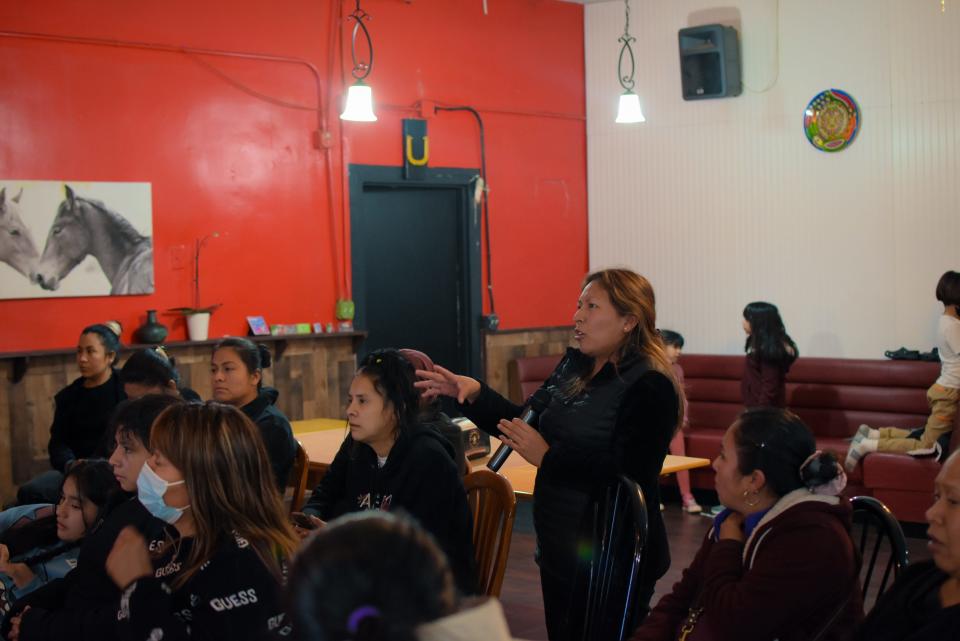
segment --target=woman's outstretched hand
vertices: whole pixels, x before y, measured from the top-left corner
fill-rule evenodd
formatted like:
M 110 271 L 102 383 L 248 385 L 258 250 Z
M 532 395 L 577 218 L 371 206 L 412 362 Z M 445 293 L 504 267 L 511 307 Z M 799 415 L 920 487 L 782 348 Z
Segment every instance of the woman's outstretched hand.
M 420 390 L 423 397 L 428 399 L 443 396 L 455 397 L 459 403 L 472 402 L 476 399 L 480 392 L 481 386 L 479 382 L 472 378 L 458 375 L 436 364 L 433 371 L 417 370 L 416 374 L 419 380 L 414 385 Z

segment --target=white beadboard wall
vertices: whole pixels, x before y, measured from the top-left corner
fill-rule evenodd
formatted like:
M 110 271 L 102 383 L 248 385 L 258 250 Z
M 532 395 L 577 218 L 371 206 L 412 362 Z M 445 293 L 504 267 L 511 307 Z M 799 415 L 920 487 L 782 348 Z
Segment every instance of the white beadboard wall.
M 743 305 L 755 299 L 776 302 L 802 355 L 875 358 L 900 345 L 929 349 L 934 343 L 937 318 L 942 308 L 933 296 L 937 279 L 946 269 L 960 269 L 960 2 L 947 0 L 944 13 L 938 0 L 723 0 L 721 9 L 699 0 L 632 0 L 631 33 L 636 37 L 637 87 L 648 122 L 635 125 L 614 124 L 619 87 L 616 72 L 625 3 L 616 1 L 585 6 L 590 267 L 626 265 L 648 276 L 657 290 L 659 325 L 683 332 L 691 353 L 741 353 L 744 339 L 740 325 Z M 740 97 L 690 102 L 681 99 L 677 30 L 714 21 L 738 27 L 746 88 Z M 840 153 L 827 154 L 814 149 L 803 135 L 802 114 L 809 99 L 826 88 L 840 88 L 852 94 L 861 107 L 862 125 L 854 144 Z

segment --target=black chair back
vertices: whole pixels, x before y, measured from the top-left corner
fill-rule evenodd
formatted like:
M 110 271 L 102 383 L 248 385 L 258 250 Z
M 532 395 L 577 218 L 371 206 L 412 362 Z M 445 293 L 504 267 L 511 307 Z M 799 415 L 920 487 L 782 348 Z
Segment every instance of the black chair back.
M 864 496 L 857 496 L 850 499 L 853 510 L 853 539 L 861 556 L 861 568 L 860 573 L 864 608 L 867 612 L 908 564 L 908 553 L 904 533 L 899 523 L 890 510 L 880 501 L 872 497 Z
M 571 616 L 571 622 L 575 627 L 571 638 L 586 641 L 598 641 L 612 639 L 623 641 L 634 631 L 640 608 L 646 608 L 646 604 L 637 603 L 637 586 L 643 561 L 643 551 L 647 540 L 648 522 L 646 502 L 642 490 L 633 480 L 621 475 L 615 483 L 608 487 L 604 497 L 594 503 L 587 526 L 591 531 L 590 543 L 592 550 L 588 571 L 579 574 L 575 586 L 573 608 L 577 608 L 578 594 L 585 592 L 585 608 L 581 621 Z

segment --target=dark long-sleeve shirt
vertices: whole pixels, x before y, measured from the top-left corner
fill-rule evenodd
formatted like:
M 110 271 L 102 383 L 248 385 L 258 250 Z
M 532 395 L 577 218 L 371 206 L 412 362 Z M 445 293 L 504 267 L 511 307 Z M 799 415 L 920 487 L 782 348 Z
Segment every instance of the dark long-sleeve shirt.
M 83 387 L 84 380 L 81 376 L 55 395 L 55 412 L 48 447 L 51 466 L 62 473 L 68 462 L 78 459 L 105 455 L 108 445 L 105 433 L 112 413 L 117 404 L 126 398 L 118 371 L 114 370 L 107 382 L 92 388 Z
M 758 355 L 751 353 L 746 356 L 743 376 L 741 382 L 741 391 L 744 406 L 748 408 L 757 407 L 786 407 L 786 375 L 790 367 L 790 362 L 780 363 L 761 360 Z
M 277 389 L 263 388 L 255 400 L 240 408 L 258 427 L 268 454 L 278 489 L 282 493 L 286 485 L 296 454 L 296 443 L 289 420 L 275 405 L 278 395 Z
M 192 639 L 207 641 L 235 641 L 239 639 L 254 641 L 289 635 L 290 631 L 281 603 L 281 588 L 285 566 L 278 573 L 267 566 L 249 541 L 233 534 L 184 585 L 174 590 L 173 580 L 182 569 L 193 543 L 193 538 L 182 539 L 170 548 L 166 562 L 159 564 L 153 576 L 139 579 L 124 591 L 117 616 L 119 635 L 123 641 L 142 641 L 152 639 L 167 641 L 186 641 Z
M 461 475 L 455 464 L 453 446 L 431 425 L 416 425 L 402 432 L 391 450 L 384 466 L 379 468 L 376 454 L 372 448 L 347 436 L 330 467 L 304 508 L 304 512 L 328 520 L 347 513 L 370 509 L 390 510 L 401 509 L 413 516 L 436 540 L 448 557 L 459 589 L 468 594 L 476 593 L 477 586 L 472 539 L 472 522 Z

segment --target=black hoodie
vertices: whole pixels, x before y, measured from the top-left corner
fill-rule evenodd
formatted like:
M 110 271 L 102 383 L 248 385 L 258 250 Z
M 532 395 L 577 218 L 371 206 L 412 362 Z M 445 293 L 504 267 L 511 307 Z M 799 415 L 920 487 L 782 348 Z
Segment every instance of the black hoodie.
M 288 419 L 275 405 L 279 394 L 276 389 L 265 387 L 259 391 L 257 398 L 240 409 L 259 427 L 271 464 L 278 489 L 283 493 L 295 458 L 297 445 Z
M 472 541 L 472 520 L 462 480 L 455 463 L 453 447 L 434 427 L 419 425 L 402 432 L 392 448 L 383 467 L 379 467 L 376 452 L 370 447 L 347 436 L 327 472 L 302 511 L 325 520 L 330 520 L 344 514 L 369 509 L 391 510 L 402 509 L 414 517 L 436 540 L 448 557 L 459 588 L 465 595 L 478 592 Z

